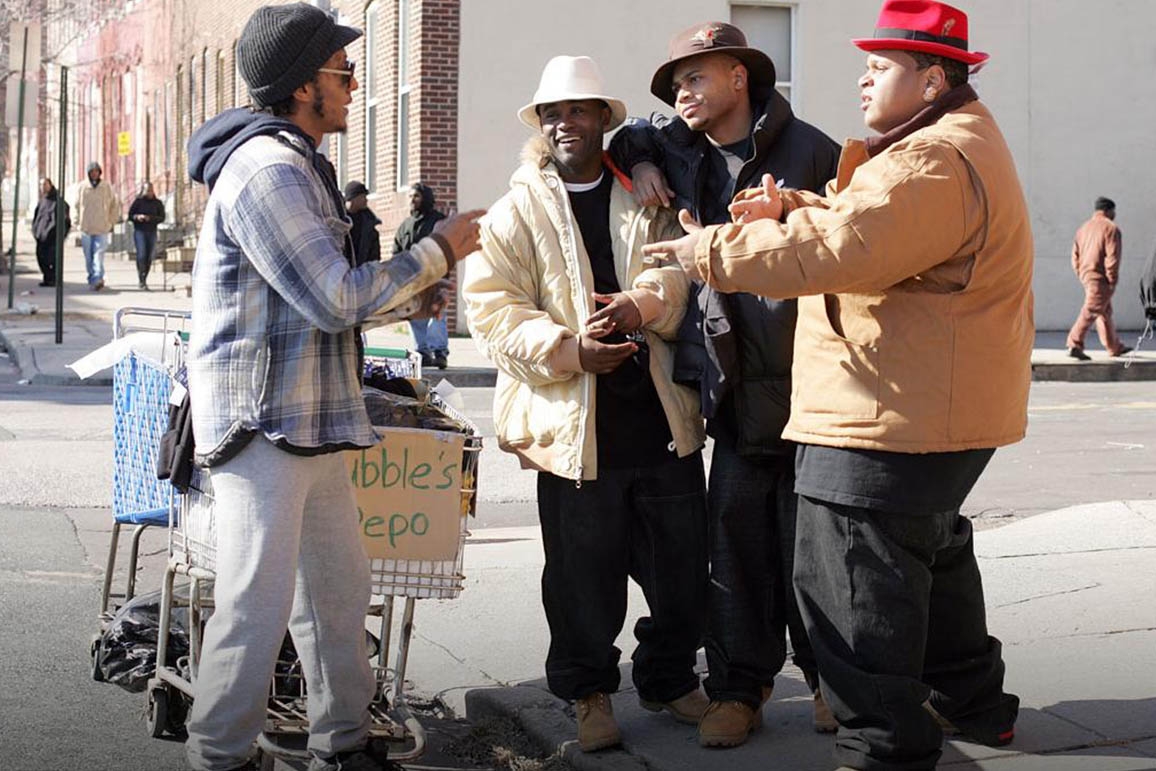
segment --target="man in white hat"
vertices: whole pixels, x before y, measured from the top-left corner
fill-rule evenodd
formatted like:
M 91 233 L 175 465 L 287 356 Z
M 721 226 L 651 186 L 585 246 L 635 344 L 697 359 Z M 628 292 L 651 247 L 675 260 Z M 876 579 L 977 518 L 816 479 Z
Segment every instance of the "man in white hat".
M 500 369 L 493 412 L 500 445 L 538 473 L 538 502 L 545 554 L 541 592 L 552 639 L 545 668 L 552 693 L 577 702 L 579 746 L 587 752 L 621 743 L 609 696 L 619 688 L 619 651 L 614 644 L 625 620 L 628 576 L 642 586 L 651 612 L 636 623 L 633 680 L 643 706 L 695 725 L 708 703 L 693 668 L 703 629 L 707 575 L 705 486 L 701 452 L 704 436 L 696 393 L 670 380 L 675 339 L 689 282 L 677 265 L 643 264 L 642 245 L 680 232 L 669 211 L 636 205 L 627 181 L 603 154 L 603 135 L 624 121 L 626 105 L 606 94 L 597 65 L 587 57 L 558 56 L 548 62 L 532 102 L 518 116 L 534 132 L 507 192 L 482 223 L 481 250 L 465 273 L 463 285 L 467 316 L 480 347 Z M 618 297 L 614 312 L 594 323 L 590 315 Z

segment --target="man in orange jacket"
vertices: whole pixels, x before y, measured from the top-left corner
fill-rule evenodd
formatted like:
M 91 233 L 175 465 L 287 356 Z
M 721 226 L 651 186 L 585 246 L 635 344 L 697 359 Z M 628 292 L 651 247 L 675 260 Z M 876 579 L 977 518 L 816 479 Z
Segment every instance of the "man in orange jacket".
M 1095 324 L 1102 346 L 1115 358 L 1132 350 L 1121 342 L 1113 320 L 1111 300 L 1118 280 L 1118 271 L 1122 247 L 1121 231 L 1115 223 L 1116 205 L 1111 199 L 1101 197 L 1096 199 L 1094 215 L 1078 229 L 1074 239 L 1072 253 L 1072 266 L 1085 291 L 1085 300 L 1080 313 L 1069 333 L 1067 343 L 1069 356 L 1083 362 L 1092 358 L 1084 352 L 1084 340 L 1089 329 Z
M 935 769 L 946 725 L 985 745 L 1005 745 L 1013 739 L 1019 698 L 1003 691 L 1004 670 L 1000 642 L 988 634 L 983 592 L 969 523 L 959 508 L 998 447 L 1021 440 L 1025 431 L 1033 336 L 1031 280 L 1033 248 L 1029 214 L 1010 152 L 991 114 L 967 82 L 970 67 L 989 58 L 967 48 L 967 15 L 954 7 L 928 0 L 885 0 L 873 38 L 853 41 L 868 53 L 866 72 L 859 80 L 865 124 L 878 135 L 845 144 L 837 177 L 822 196 L 803 191 L 778 191 L 768 176 L 761 191 L 745 192 L 730 206 L 737 223 L 699 228 L 683 213 L 686 238 L 643 248 L 648 255 L 674 255 L 689 273 L 723 292 L 747 291 L 775 298 L 799 297 L 790 420 L 782 436 L 799 443 L 795 490 L 799 495 L 794 583 L 819 670 L 822 691 L 840 725 L 835 748 L 837 766 L 867 771 Z

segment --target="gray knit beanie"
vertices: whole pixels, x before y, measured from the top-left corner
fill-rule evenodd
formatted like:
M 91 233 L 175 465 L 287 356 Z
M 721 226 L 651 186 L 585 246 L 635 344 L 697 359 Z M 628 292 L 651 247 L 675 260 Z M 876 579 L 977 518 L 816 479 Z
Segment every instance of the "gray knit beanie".
M 331 16 L 318 8 L 301 2 L 291 4 L 262 6 L 255 11 L 246 24 L 237 45 L 237 61 L 242 76 L 248 87 L 253 104 L 258 107 L 268 106 L 288 98 L 295 90 L 309 81 L 320 67 L 335 53 L 361 36 L 361 30 L 336 24 Z

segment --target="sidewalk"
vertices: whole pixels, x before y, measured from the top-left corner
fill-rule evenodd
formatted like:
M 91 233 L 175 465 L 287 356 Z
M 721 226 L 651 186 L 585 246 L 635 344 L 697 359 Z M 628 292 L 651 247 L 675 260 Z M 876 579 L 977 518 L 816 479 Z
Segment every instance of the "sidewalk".
M 1156 768 L 1156 554 L 1156 502 L 1107 502 L 1065 509 L 976 534 L 976 548 L 984 578 L 992 633 L 1003 640 L 1008 689 L 1022 698 L 1016 741 L 1006 748 L 994 749 L 959 741 L 948 741 L 940 767 L 969 771 L 1151 771 Z M 576 749 L 573 710 L 547 692 L 541 673 L 548 642 L 545 621 L 536 595 L 542 553 L 536 528 L 484 531 L 484 539 L 470 539 L 465 558 L 467 589 L 455 602 L 421 606 L 409 676 L 426 691 L 491 680 L 503 686 L 469 691 L 464 699 L 472 723 L 493 716 L 512 716 L 548 751 L 558 750 L 579 771 L 684 771 L 724 768 L 735 771 L 831 771 L 831 738 L 810 731 L 811 702 L 800 672 L 788 665 L 764 711 L 764 726 L 743 747 L 708 751 L 697 746 L 694 729 L 642 710 L 630 685 L 629 664 L 623 666 L 623 688 L 614 698 L 615 712 L 625 738 L 625 748 L 586 755 Z M 626 630 L 646 605 L 633 586 Z M 626 633 L 617 640 L 626 660 L 635 643 Z M 451 692 L 448 699 L 452 706 L 461 698 Z
M 0 309 L 0 347 L 8 350 L 28 383 L 51 385 L 111 385 L 110 370 L 82 382 L 66 366 L 112 339 L 112 318 L 119 307 L 131 306 L 186 311 L 192 307 L 187 292 L 190 274 L 169 275 L 167 284 L 176 291 L 160 291 L 161 281 L 159 266 L 155 266 L 149 282 L 155 291 L 138 290 L 135 264 L 128 253 L 110 253 L 106 258 L 106 289 L 96 293 L 86 286 L 83 256 L 77 246 L 67 246 L 64 263 L 64 306 L 63 343 L 55 344 L 55 290 L 41 287 L 30 238 L 19 241 L 15 304 L 30 303 L 39 307 L 35 316 Z M 1032 358 L 1033 380 L 1083 382 L 1156 380 L 1156 341 L 1145 341 L 1146 349 L 1118 360 L 1106 355 L 1092 335 L 1088 342 L 1091 361 L 1081 363 L 1066 356 L 1065 332 L 1038 332 Z M 450 338 L 450 367 L 444 371 L 427 369 L 423 374 L 435 383 L 445 378 L 458 387 L 493 387 L 497 371 L 468 337 Z M 371 330 L 367 336 L 371 346 L 410 348 L 413 342 L 406 323 Z M 0 276 L 0 308 L 6 308 L 7 274 Z M 1138 332 L 1121 332 L 1126 343 L 1134 346 Z
M 108 253 L 105 262 L 105 288 L 97 293 L 87 287 L 83 256 L 79 247 L 66 246 L 64 265 L 64 312 L 62 343 L 55 343 L 55 289 L 38 287 L 41 276 L 36 266 L 31 238 L 21 238 L 18 247 L 14 309 L 7 310 L 8 275 L 0 274 L 0 349 L 7 349 L 27 382 L 40 385 L 111 385 L 111 369 L 82 381 L 66 366 L 112 340 L 112 322 L 117 309 L 130 306 L 188 312 L 193 304 L 186 290 L 191 277 L 187 273 L 167 276 L 168 291 L 162 291 L 159 265 L 155 265 L 148 281 L 153 291 L 139 290 L 135 263 L 129 253 Z M 422 375 L 435 383 L 445 378 L 458 387 L 493 386 L 497 371 L 478 351 L 471 338 L 450 337 L 449 367 L 445 371 L 427 368 Z M 408 324 L 401 323 L 368 331 L 367 336 L 370 347 L 413 348 Z M 25 303 L 37 306 L 36 314 L 20 314 L 15 308 Z

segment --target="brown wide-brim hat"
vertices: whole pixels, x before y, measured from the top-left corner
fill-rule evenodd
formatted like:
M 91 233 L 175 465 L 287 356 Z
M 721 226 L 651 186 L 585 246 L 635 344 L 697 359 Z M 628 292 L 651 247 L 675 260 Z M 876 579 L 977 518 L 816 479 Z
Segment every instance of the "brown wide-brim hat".
M 749 47 L 747 39 L 741 29 L 729 23 L 713 21 L 697 24 L 675 35 L 669 43 L 668 61 L 658 68 L 652 79 L 650 91 L 658 98 L 672 107 L 676 101 L 673 91 L 673 71 L 679 63 L 693 57 L 711 53 L 724 53 L 740 61 L 748 70 L 751 90 L 773 88 L 776 81 L 775 67 L 770 58 L 760 50 Z

